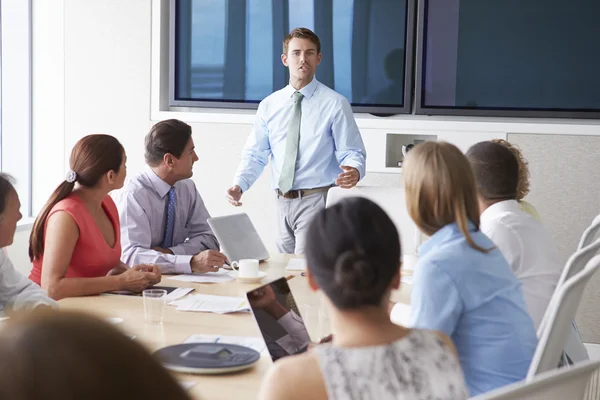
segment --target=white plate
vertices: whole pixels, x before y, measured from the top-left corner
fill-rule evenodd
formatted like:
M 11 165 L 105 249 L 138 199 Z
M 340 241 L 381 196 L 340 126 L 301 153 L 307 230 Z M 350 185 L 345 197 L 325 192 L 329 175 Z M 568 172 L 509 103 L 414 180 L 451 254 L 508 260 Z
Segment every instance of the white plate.
M 268 275 L 265 272 L 261 271 L 258 272 L 258 276 L 256 277 L 239 277 L 238 275 L 238 271 L 232 271 L 228 273 L 229 276 L 238 280 L 239 282 L 244 283 L 255 283 L 259 282 Z

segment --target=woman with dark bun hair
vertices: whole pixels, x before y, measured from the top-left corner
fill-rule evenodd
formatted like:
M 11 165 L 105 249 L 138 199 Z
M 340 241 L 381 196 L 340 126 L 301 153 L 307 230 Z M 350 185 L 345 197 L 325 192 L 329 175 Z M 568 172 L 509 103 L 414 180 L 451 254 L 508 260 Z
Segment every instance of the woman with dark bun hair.
M 362 198 L 350 198 L 324 210 L 315 216 L 308 230 L 306 250 L 308 284 L 315 291 L 321 289 L 324 293 L 332 327 L 333 339 L 331 343 L 318 345 L 308 352 L 278 360 L 265 377 L 259 399 L 398 399 L 417 400 L 433 398 L 443 400 L 466 399 L 467 395 L 463 377 L 452 342 L 447 336 L 433 331 L 410 329 L 393 324 L 389 319 L 388 306 L 391 291 L 400 286 L 400 241 L 396 227 L 384 211 L 372 201 Z

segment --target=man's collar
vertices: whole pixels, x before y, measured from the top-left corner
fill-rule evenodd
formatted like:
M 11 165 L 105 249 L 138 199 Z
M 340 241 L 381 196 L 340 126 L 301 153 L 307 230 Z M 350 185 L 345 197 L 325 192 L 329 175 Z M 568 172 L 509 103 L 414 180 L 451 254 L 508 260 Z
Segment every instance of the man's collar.
M 481 221 L 487 220 L 492 218 L 500 214 L 507 212 L 519 212 L 520 208 L 517 201 L 513 199 L 509 200 L 505 200 L 495 203 L 490 206 L 482 213 L 480 217 Z
M 154 188 L 161 198 L 162 198 L 168 193 L 171 188 L 171 186 L 163 180 L 156 174 L 152 168 L 147 167 L 144 171 L 145 175 L 147 176 L 151 183 Z
M 310 99 L 313 95 L 319 83 L 316 78 L 317 77 L 313 77 L 312 81 L 307 85 L 298 91 L 305 97 L 305 98 Z M 297 91 L 291 84 L 288 84 L 285 88 L 285 94 L 289 97 L 291 98 L 293 94 Z

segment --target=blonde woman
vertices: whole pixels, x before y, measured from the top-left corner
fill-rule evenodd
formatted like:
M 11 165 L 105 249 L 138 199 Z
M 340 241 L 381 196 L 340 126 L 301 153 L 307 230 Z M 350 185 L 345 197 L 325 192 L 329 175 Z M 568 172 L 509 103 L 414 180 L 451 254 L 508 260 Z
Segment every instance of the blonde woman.
M 518 186 L 517 188 L 516 199 L 521 209 L 522 210 L 530 215 L 540 222 L 542 222 L 539 214 L 533 205 L 526 201 L 524 199 L 530 191 L 530 184 L 529 180 L 530 174 L 528 166 L 528 162 L 524 157 L 519 147 L 503 139 L 495 139 L 490 141 L 492 142 L 500 144 L 509 149 L 514 154 L 517 159 L 519 166 Z
M 472 396 L 524 379 L 537 344 L 537 338 L 533 323 L 527 311 L 520 284 L 501 253 L 479 229 L 479 213 L 474 176 L 468 160 L 454 145 L 443 142 L 426 142 L 415 147 L 408 155 L 403 165 L 403 174 L 408 212 L 421 231 L 430 236 L 430 240 L 420 247 L 411 293 L 411 327 L 438 330 L 451 337 L 456 347 L 469 391 Z

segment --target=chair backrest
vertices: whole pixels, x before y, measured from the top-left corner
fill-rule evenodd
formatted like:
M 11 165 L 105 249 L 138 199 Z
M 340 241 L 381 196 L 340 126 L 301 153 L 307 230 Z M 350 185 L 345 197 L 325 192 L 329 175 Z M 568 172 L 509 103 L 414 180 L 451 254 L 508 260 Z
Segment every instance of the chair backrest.
M 566 342 L 568 333 L 572 328 L 573 318 L 579 306 L 585 287 L 587 283 L 600 266 L 600 254 L 590 260 L 582 271 L 569 279 L 554 292 L 544 317 L 545 324 L 539 333 L 539 341 L 530 366 L 527 377 L 528 380 L 541 373 L 557 368 Z
M 533 379 L 529 381 L 522 381 L 502 387 L 478 396 L 472 398 L 469 400 L 579 400 L 583 400 L 585 395 L 586 388 L 592 374 L 596 371 L 600 369 L 600 360 L 588 360 L 575 364 L 574 366 L 557 369 L 538 375 Z
M 597 254 L 600 249 L 600 237 L 599 239 L 589 244 L 585 247 L 579 249 L 569 257 L 557 284 L 557 288 L 566 282 L 566 281 L 582 271 L 591 258 Z
M 571 255 L 567 261 L 556 286 L 555 292 L 569 279 L 581 272 L 590 259 L 600 251 L 600 237 L 599 239 L 583 248 L 578 249 Z M 540 336 L 541 332 L 545 327 L 547 315 L 548 313 L 546 312 L 538 328 L 538 336 Z
M 600 230 L 600 214 L 593 219 L 593 220 L 590 226 L 583 233 L 579 243 L 578 248 L 579 249 L 586 247 L 593 242 L 596 236 Z
M 380 206 L 391 218 L 400 234 L 403 254 L 416 254 L 416 250 L 422 241 L 420 232 L 408 214 L 406 205 L 404 189 L 400 187 L 393 188 L 383 187 L 358 186 L 351 189 L 344 189 L 336 187 L 330 189 L 327 196 L 326 207 L 330 207 L 346 197 L 362 197 L 371 200 Z

